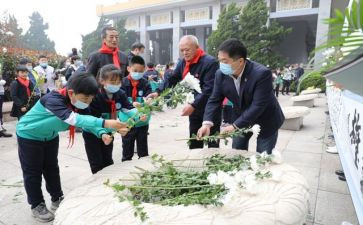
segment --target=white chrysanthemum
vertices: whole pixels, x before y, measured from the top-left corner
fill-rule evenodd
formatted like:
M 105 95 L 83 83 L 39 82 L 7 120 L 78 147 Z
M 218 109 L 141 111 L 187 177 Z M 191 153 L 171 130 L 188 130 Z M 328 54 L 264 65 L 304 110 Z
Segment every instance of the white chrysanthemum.
M 187 93 L 186 96 L 186 103 L 191 104 L 194 102 L 194 94 L 192 93 Z
M 213 185 L 217 184 L 218 179 L 216 174 L 214 173 L 212 173 L 208 175 L 207 179 L 209 183 L 209 184 Z
M 272 162 L 276 164 L 281 164 L 283 161 L 282 155 L 281 154 L 278 150 L 274 149 L 273 150 L 271 156 L 272 154 Z
M 254 155 L 250 157 L 250 161 L 251 167 L 253 171 L 257 171 L 259 168 L 259 166 L 257 162 L 256 155 Z
M 188 87 L 198 92 L 199 93 L 201 93 L 200 81 L 189 73 L 185 76 L 185 77 L 180 83 L 180 84 Z
M 258 136 L 259 135 L 261 130 L 260 125 L 256 124 L 252 126 L 251 130 L 253 134 L 254 135 Z

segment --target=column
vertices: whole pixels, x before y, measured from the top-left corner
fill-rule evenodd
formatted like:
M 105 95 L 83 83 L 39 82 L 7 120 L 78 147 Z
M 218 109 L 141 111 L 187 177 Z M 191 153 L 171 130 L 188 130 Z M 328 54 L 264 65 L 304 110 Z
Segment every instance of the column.
M 320 1 L 319 4 L 319 10 L 317 22 L 316 43 L 316 47 L 320 46 L 328 40 L 329 25 L 324 23 L 324 20 L 330 18 L 331 6 L 331 0 L 326 0 L 324 1 Z M 324 59 L 324 55 L 323 57 L 321 50 L 320 52 L 315 53 L 315 60 L 314 65 L 315 69 L 321 67 L 321 64 Z
M 142 55 L 146 63 L 150 61 L 150 54 L 151 56 L 150 47 L 150 41 L 148 32 L 146 28 L 147 27 L 146 20 L 146 14 L 144 14 L 140 16 L 140 42 L 145 45 L 145 51 L 143 55 Z
M 204 51 L 206 48 L 205 43 L 204 39 L 205 41 L 204 32 L 204 27 L 198 26 L 200 27 L 196 27 L 196 35 L 195 35 L 198 39 L 199 45 Z
M 182 33 L 180 25 L 180 9 L 178 8 L 173 10 L 173 29 L 172 48 L 172 60 L 176 63 L 180 56 L 179 49 L 179 41 L 181 37 Z

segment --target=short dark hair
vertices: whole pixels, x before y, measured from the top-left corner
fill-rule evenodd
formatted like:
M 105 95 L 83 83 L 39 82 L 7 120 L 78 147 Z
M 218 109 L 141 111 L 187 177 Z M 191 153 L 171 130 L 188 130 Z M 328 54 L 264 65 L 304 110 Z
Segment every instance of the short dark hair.
M 154 67 L 154 63 L 150 62 L 148 63 L 147 64 L 148 69 L 149 68 L 153 68 Z
M 28 63 L 33 63 L 27 58 L 21 58 L 19 62 L 19 65 L 26 65 Z
M 146 47 L 141 43 L 139 42 L 134 42 L 136 43 L 132 44 L 131 49 L 132 51 L 136 49 L 141 49 Z
M 95 96 L 98 92 L 98 85 L 96 80 L 92 74 L 87 72 L 77 72 L 71 76 L 67 82 L 67 89 L 73 89 L 75 94 L 79 94 L 90 95 Z
M 47 58 L 47 56 L 43 55 L 39 55 L 38 59 L 45 58 Z
M 71 58 L 71 63 L 74 64 L 74 62 L 79 59 L 81 58 L 77 55 L 73 55 Z
M 228 54 L 229 56 L 230 57 L 234 59 L 242 58 L 246 59 L 247 57 L 247 50 L 243 43 L 235 38 L 231 38 L 225 41 L 219 46 L 218 51 L 224 52 Z
M 121 75 L 122 73 L 120 69 L 113 64 L 106 64 L 108 65 L 104 65 L 99 71 L 99 73 L 97 77 L 97 80 L 101 81 L 102 80 L 117 80 L 118 78 L 121 79 Z
M 168 69 L 176 64 L 174 62 L 170 62 L 166 65 L 166 69 Z
M 23 71 L 25 72 L 28 71 L 27 67 L 24 65 L 18 65 L 16 68 L 16 72 Z
M 130 65 L 139 64 L 143 66 L 145 66 L 145 62 L 143 58 L 140 56 L 136 56 L 132 57 L 130 61 Z
M 102 39 L 106 38 L 107 35 L 107 31 L 117 31 L 117 29 L 111 26 L 107 26 L 103 28 L 101 32 L 101 37 Z

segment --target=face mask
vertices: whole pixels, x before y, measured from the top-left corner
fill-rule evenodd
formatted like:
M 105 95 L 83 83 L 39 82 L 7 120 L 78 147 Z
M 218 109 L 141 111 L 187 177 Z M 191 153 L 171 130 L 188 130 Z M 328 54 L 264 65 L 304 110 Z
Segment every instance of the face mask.
M 80 66 L 82 65 L 82 61 L 80 60 L 76 60 L 75 62 L 75 66 L 79 67 Z
M 76 108 L 81 109 L 86 109 L 89 105 L 79 100 L 75 100 L 77 101 L 74 103 L 72 103 Z
M 40 63 L 40 66 L 44 68 L 45 68 L 49 65 L 48 64 L 47 62 L 42 62 L 44 63 Z
M 132 72 L 131 75 L 132 79 L 136 80 L 140 80 L 143 76 L 143 73 L 137 72 Z
M 220 70 L 223 74 L 231 76 L 233 74 L 233 70 L 231 66 L 231 65 L 224 63 L 220 62 Z
M 27 66 L 27 69 L 30 71 L 32 71 L 33 67 L 31 66 Z
M 115 85 L 107 84 L 105 87 L 106 90 L 111 93 L 115 93 L 119 91 L 121 86 L 122 85 Z

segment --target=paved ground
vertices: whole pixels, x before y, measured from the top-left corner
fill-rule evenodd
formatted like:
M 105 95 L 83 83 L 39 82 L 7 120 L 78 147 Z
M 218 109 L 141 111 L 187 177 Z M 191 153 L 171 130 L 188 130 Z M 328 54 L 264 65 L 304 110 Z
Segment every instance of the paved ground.
M 329 122 L 325 113 L 327 109 L 325 96 L 316 99 L 316 107 L 311 109 L 311 114 L 305 118 L 303 129 L 298 132 L 281 130 L 276 148 L 282 152 L 285 160 L 300 169 L 302 173 L 307 179 L 311 188 L 311 207 L 306 224 L 329 225 L 341 224 L 342 221 L 348 221 L 353 224 L 358 224 L 356 216 L 346 183 L 337 179 L 334 171 L 341 168 L 339 157 L 325 152 L 327 145 L 334 145 L 333 141 L 329 139 L 327 135 L 331 134 Z M 0 225 L 33 225 L 38 224 L 32 219 L 22 183 L 22 176 L 17 153 L 16 138 L 0 138 Z M 180 116 L 180 108 L 155 115 L 152 120 L 150 127 L 149 145 L 150 153 L 166 154 L 177 151 L 187 151 L 187 146 L 185 142 L 176 142 L 174 139 L 188 137 L 188 119 Z M 62 133 L 59 157 L 62 185 L 65 195 L 88 179 L 91 175 L 83 144 L 83 140 L 81 134 L 76 134 L 75 144 L 72 149 L 67 149 L 68 140 L 67 133 Z M 117 136 L 114 151 L 114 163 L 121 163 L 121 138 Z M 291 106 L 289 98 L 285 96 L 280 96 L 279 100 L 282 106 Z M 15 133 L 15 122 L 10 122 L 5 125 L 11 133 Z M 43 192 L 49 205 L 49 196 L 43 187 Z M 250 151 L 254 151 L 255 143 L 250 146 Z M 222 146 L 223 149 L 231 146 L 230 142 L 228 146 Z M 135 155 L 134 160 L 138 160 Z

